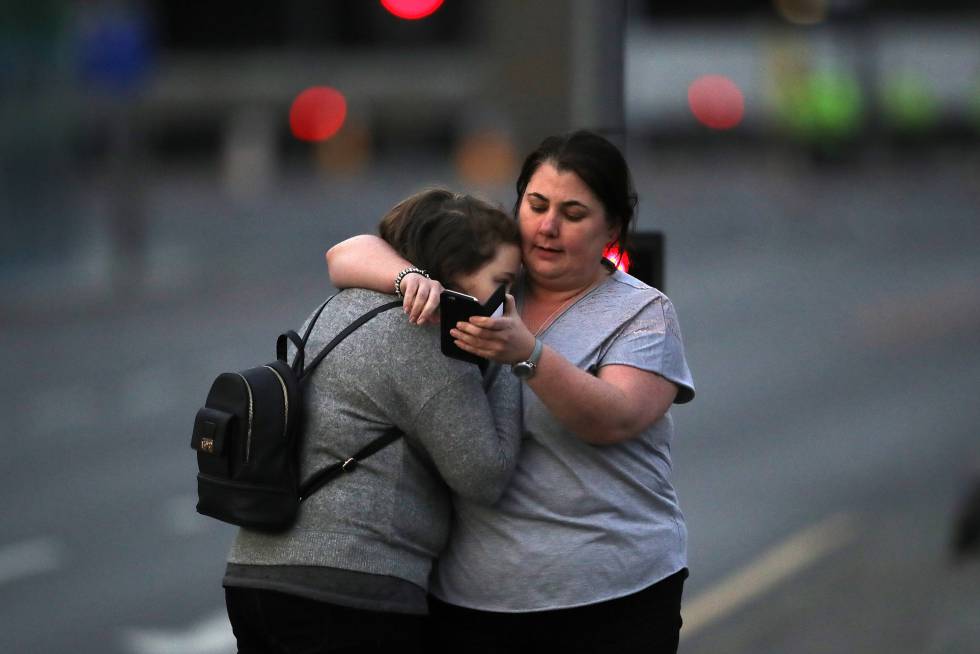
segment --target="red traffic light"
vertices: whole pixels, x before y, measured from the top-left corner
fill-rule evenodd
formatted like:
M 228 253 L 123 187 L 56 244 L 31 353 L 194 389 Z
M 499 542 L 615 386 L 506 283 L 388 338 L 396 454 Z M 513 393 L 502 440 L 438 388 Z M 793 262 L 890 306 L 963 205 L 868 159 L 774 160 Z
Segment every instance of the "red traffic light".
M 736 127 L 742 120 L 744 113 L 744 96 L 738 86 L 729 78 L 719 75 L 705 75 L 692 82 L 688 89 L 688 99 L 690 108 L 697 120 L 711 129 L 724 130 Z
M 410 20 L 417 20 L 428 16 L 435 12 L 443 3 L 443 0 L 381 0 L 381 4 L 391 13 L 400 18 Z
M 617 269 L 628 273 L 631 265 L 630 257 L 628 251 L 620 249 L 619 245 L 613 245 L 606 248 L 603 253 L 603 257 L 615 265 Z
M 329 87 L 312 87 L 299 94 L 292 104 L 289 116 L 291 131 L 296 138 L 306 141 L 323 141 L 332 137 L 341 129 L 346 118 L 347 108 L 346 100 L 341 92 Z

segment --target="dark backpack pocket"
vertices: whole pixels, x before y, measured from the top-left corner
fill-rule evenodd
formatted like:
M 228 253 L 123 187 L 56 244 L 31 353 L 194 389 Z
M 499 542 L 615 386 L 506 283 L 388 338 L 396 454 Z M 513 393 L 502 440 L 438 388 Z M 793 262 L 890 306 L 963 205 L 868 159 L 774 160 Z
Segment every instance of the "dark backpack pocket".
M 267 485 L 257 485 L 231 481 L 201 473 L 197 475 L 198 489 L 198 497 L 197 512 L 233 524 L 260 531 L 275 532 L 287 530 L 293 523 L 300 504 L 295 488 L 278 489 Z
M 207 474 L 228 476 L 230 472 L 229 460 L 226 451 L 231 429 L 233 429 L 235 416 L 231 413 L 208 407 L 203 407 L 197 413 L 193 427 L 191 447 L 198 452 L 199 470 Z

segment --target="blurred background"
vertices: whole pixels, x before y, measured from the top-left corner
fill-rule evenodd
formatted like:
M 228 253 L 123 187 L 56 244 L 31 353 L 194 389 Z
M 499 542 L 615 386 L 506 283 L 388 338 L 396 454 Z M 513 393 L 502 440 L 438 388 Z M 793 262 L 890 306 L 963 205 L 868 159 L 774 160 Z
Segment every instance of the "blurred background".
M 273 359 L 275 336 L 299 323 L 331 291 L 322 253 L 341 238 L 373 230 L 383 212 L 404 196 L 433 183 L 476 192 L 510 208 L 521 157 L 547 134 L 583 127 L 599 130 L 625 148 L 640 196 L 638 231 L 663 236 L 663 258 L 650 267 L 678 310 L 699 398 L 675 410 L 674 478 L 689 525 L 691 575 L 686 590 L 681 652 L 980 652 L 980 567 L 969 497 L 980 481 L 980 11 L 975 0 L 694 0 L 687 2 L 572 0 L 324 0 L 163 2 L 4 0 L 0 8 L 0 364 L 7 372 L 0 381 L 0 652 L 223 653 L 235 651 L 219 584 L 233 528 L 197 516 L 190 427 L 215 375 Z

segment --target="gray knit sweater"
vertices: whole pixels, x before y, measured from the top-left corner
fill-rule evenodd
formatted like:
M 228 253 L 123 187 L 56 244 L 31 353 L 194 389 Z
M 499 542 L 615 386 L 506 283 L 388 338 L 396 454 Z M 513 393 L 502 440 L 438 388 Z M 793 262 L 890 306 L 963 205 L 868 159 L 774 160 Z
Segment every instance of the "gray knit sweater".
M 407 435 L 361 463 L 355 471 L 333 480 L 303 503 L 295 526 L 286 533 L 273 535 L 240 529 L 227 560 L 237 572 L 256 566 L 318 567 L 397 578 L 425 588 L 433 560 L 446 544 L 451 514 L 450 491 L 477 502 L 493 503 L 501 496 L 514 468 L 521 435 L 519 383 L 509 371 L 493 365 L 483 377 L 477 366 L 444 357 L 440 352 L 438 326 L 411 326 L 402 311 L 395 309 L 380 314 L 349 336 L 326 357 L 307 385 L 305 398 L 307 419 L 301 456 L 302 478 L 348 456 L 394 424 Z M 331 301 L 316 323 L 307 348 L 308 361 L 335 335 L 364 312 L 395 298 L 371 291 L 348 288 Z M 264 577 L 276 576 L 275 568 L 263 568 Z

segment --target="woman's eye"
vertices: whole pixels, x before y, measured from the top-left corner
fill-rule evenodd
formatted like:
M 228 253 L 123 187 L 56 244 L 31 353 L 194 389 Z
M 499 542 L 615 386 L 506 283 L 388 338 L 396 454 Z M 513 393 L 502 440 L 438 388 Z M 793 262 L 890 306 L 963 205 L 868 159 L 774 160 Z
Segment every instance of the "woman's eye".
M 535 205 L 531 204 L 533 205 L 529 205 L 530 208 L 533 212 L 538 213 L 542 213 L 546 210 L 546 206 L 542 205 Z

